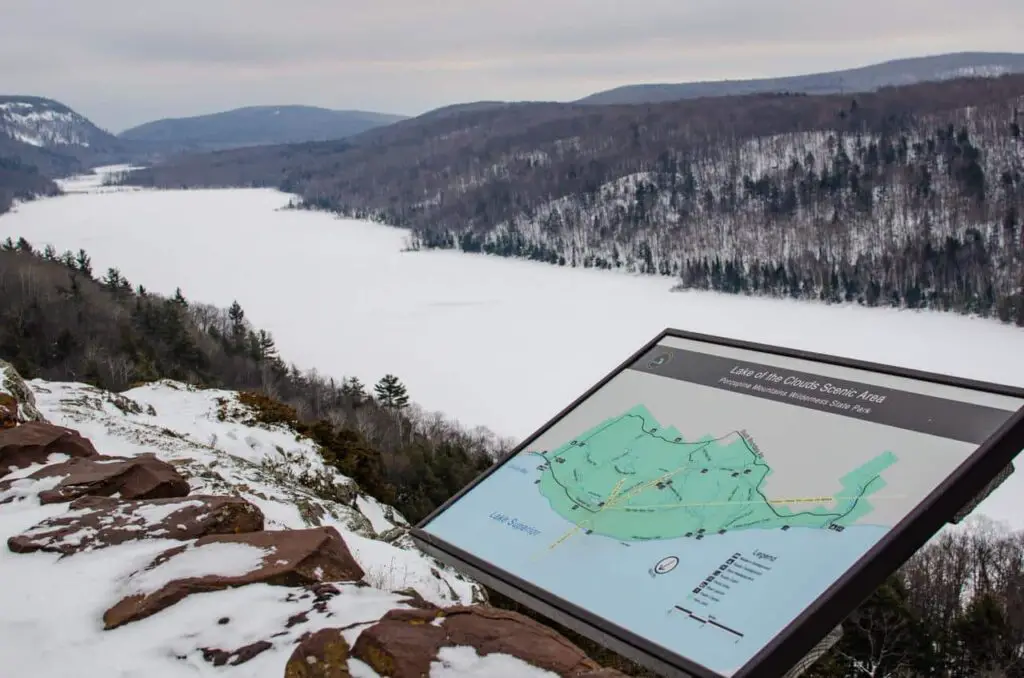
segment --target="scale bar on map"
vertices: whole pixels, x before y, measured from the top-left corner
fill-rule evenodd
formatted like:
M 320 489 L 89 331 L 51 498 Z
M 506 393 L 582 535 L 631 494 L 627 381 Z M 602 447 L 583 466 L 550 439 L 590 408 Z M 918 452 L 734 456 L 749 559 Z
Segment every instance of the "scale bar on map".
M 674 605 L 675 608 L 687 614 L 691 618 L 702 623 L 710 624 L 720 629 L 739 637 L 743 637 L 744 634 L 736 630 L 710 619 L 704 618 L 699 616 L 692 611 L 678 605 Z

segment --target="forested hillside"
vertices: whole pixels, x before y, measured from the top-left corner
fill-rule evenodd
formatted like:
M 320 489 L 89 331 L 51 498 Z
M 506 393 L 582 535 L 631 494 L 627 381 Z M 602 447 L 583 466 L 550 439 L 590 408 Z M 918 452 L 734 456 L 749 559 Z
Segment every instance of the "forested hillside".
M 4 155 L 2 151 L 4 144 L 0 139 L 0 215 L 10 210 L 16 200 L 29 200 L 46 195 L 51 196 L 59 193 L 59 187 L 47 176 L 41 173 L 37 166 L 27 163 L 18 155 Z
M 184 159 L 136 173 L 129 183 L 168 187 L 243 185 L 277 186 L 302 196 L 302 205 L 409 227 L 416 247 L 454 247 L 575 266 L 617 268 L 676 277 L 683 287 L 974 312 L 1024 324 L 1020 227 L 1024 213 L 1024 74 L 889 88 L 856 96 L 753 95 L 631 106 L 585 106 L 562 104 L 508 104 L 405 121 L 337 143 L 238 150 Z
M 1024 537 L 1004 531 L 982 521 L 974 524 L 970 530 L 945 534 L 918 552 L 905 566 L 844 622 L 844 635 L 839 644 L 804 676 L 808 678 L 852 678 L 856 676 L 886 676 L 890 678 L 1020 678 L 1024 673 Z

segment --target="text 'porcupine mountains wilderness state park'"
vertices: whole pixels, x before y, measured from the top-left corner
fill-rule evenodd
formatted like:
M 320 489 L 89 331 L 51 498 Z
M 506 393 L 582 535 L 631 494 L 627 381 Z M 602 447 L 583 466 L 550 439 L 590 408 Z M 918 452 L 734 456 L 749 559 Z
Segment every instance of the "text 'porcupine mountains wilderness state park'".
M 1024 482 L 1012 463 L 1024 444 L 1024 6 L 1017 0 L 828 3 L 725 0 L 721 2 L 391 3 L 180 2 L 144 8 L 118 0 L 4 4 L 0 23 L 0 676 L 158 678 L 677 678 L 1024 678 Z

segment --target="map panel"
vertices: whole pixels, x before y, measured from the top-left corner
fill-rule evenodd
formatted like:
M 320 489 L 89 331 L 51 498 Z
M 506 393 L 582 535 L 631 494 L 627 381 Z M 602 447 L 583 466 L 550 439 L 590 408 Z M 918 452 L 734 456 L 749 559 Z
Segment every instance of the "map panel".
M 1024 404 L 1019 399 L 670 337 L 589 396 L 482 481 L 421 526 L 423 531 L 661 648 L 719 676 L 731 676 L 741 669 L 882 539 Z
M 687 537 L 702 538 L 706 534 L 723 534 L 729 530 L 786 528 L 793 527 L 826 528 L 845 527 L 872 511 L 866 496 L 885 487 L 880 473 L 898 460 L 892 452 L 885 451 L 841 478 L 841 491 L 835 496 L 768 498 L 761 487 L 772 471 L 748 432 L 735 430 L 719 437 L 705 436 L 689 443 L 675 427 L 664 428 L 642 404 L 603 422 L 555 450 L 535 453 L 542 462 L 539 489 L 556 513 L 588 532 L 628 541 Z

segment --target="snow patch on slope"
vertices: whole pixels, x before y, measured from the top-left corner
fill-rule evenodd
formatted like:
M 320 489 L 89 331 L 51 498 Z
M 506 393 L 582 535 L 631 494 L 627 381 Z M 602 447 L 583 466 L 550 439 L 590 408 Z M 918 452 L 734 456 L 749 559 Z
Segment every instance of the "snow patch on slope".
M 315 444 L 283 426 L 246 425 L 240 419 L 236 392 L 198 389 L 172 381 L 155 382 L 118 395 L 82 384 L 29 381 L 41 410 L 55 424 L 78 429 L 102 454 L 127 457 L 149 452 L 176 466 L 188 479 L 194 493 L 238 494 L 267 512 L 267 529 L 303 528 L 316 525 L 335 526 L 366 573 L 365 584 L 334 584 L 342 593 L 323 602 L 324 610 L 313 615 L 301 589 L 257 584 L 190 596 L 155 615 L 109 631 L 102 630 L 103 612 L 129 594 L 156 590 L 171 580 L 206 574 L 239 575 L 258 567 L 267 554 L 263 549 L 240 544 L 193 546 L 148 570 L 157 555 L 183 542 L 156 538 L 81 552 L 68 557 L 42 552 L 17 554 L 0 547 L 0 579 L 17 585 L 0 587 L 0 656 L 11 675 L 30 674 L 48 678 L 66 675 L 70 661 L 82 675 L 143 676 L 154 678 L 227 676 L 279 678 L 299 636 L 325 628 L 342 628 L 350 645 L 387 611 L 408 606 L 409 597 L 399 591 L 413 589 L 426 600 L 442 606 L 477 602 L 481 596 L 476 584 L 409 546 L 400 547 L 374 538 L 381 532 L 393 532 L 409 523 L 395 509 L 361 493 L 357 483 L 323 464 Z M 28 479 L 45 464 L 36 464 L 5 476 L 16 481 L 4 495 L 15 500 L 0 506 L 0 538 L 24 532 L 47 518 L 88 512 L 69 510 L 66 504 L 41 505 L 37 493 L 60 482 L 61 478 Z M 528 678 L 550 675 L 507 656 L 481 658 L 446 651 L 434 665 L 430 676 L 521 676 Z M 201 648 L 238 649 L 263 640 L 272 646 L 244 664 L 213 666 Z M 157 521 L 191 501 L 185 497 L 178 503 L 145 507 L 145 520 Z M 367 665 L 352 658 L 349 664 L 353 676 L 377 677 Z M 292 628 L 288 620 L 305 612 L 309 620 Z M 47 464 L 65 461 L 66 455 L 52 455 Z
M 39 147 L 70 146 L 89 147 L 93 133 L 92 124 L 82 116 L 53 102 L 23 100 L 0 102 L 0 130 L 15 140 Z
M 167 540 L 145 540 L 59 559 L 56 554 L 15 554 L 0 548 L 0 570 L 6 581 L 19 584 L 0 589 L 0 603 L 5 612 L 0 618 L 0 654 L 10 675 L 31 675 L 48 678 L 68 675 L 70 665 L 78 675 L 162 678 L 233 676 L 252 678 L 280 678 L 298 635 L 308 631 L 373 622 L 391 608 L 402 607 L 401 596 L 367 587 L 341 586 L 343 593 L 327 602 L 327 615 L 310 615 L 308 622 L 277 638 L 271 637 L 285 628 L 288 618 L 309 609 L 288 588 L 259 584 L 191 596 L 156 615 L 111 631 L 102 631 L 102 613 L 124 595 L 120 584 L 164 550 L 181 544 Z M 204 659 L 198 648 L 237 648 L 269 638 L 273 646 L 244 665 L 215 667 Z M 0 512 L 0 528 L 11 534 L 7 508 Z M 38 508 L 20 511 L 22 522 L 38 517 Z M 347 640 L 353 643 L 364 626 L 356 626 L 347 632 Z M 58 513 L 61 509 L 49 506 L 49 513 Z
M 421 553 L 406 539 L 395 539 L 393 544 L 376 539 L 396 527 L 408 527 L 408 521 L 395 510 L 362 493 L 356 482 L 323 463 L 316 443 L 283 426 L 252 426 L 240 420 L 236 413 L 246 411 L 232 391 L 196 388 L 173 381 L 158 381 L 117 395 L 83 384 L 35 380 L 30 382 L 39 406 L 52 423 L 76 429 L 107 456 L 131 457 L 148 452 L 175 466 L 188 481 L 193 494 L 228 494 L 242 497 L 263 510 L 267 529 L 301 529 L 328 525 L 338 529 L 372 584 L 390 590 L 412 588 L 429 601 L 439 605 L 471 603 L 479 594 L 475 583 Z
M 438 654 L 438 660 L 431 664 L 431 678 L 472 678 L 480 676 L 515 676 L 523 678 L 559 678 L 556 673 L 532 666 L 515 657 L 497 654 L 479 656 L 474 647 L 442 647 Z
M 133 574 L 129 579 L 124 591 L 124 595 L 149 594 L 159 590 L 175 580 L 212 575 L 231 577 L 240 577 L 259 568 L 265 559 L 273 551 L 239 543 L 212 543 L 189 548 L 151 569 L 144 569 Z

